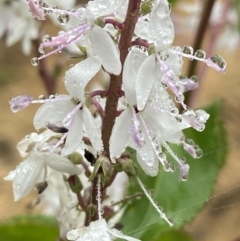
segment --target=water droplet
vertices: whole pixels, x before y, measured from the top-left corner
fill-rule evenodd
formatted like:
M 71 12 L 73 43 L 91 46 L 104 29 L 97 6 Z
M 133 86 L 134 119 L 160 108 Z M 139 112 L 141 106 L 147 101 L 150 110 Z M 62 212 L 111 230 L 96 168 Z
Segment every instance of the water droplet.
M 40 100 L 44 100 L 46 97 L 43 95 L 39 95 L 38 99 Z
M 174 172 L 176 169 L 175 165 L 171 163 L 170 164 L 170 172 Z
M 172 226 L 176 223 L 175 222 L 174 218 L 170 217 L 167 218 L 170 226 Z
M 192 55 L 194 51 L 192 47 L 188 45 L 184 46 L 182 49 L 183 53 L 190 55 Z
M 221 69 L 224 69 L 226 67 L 226 63 L 224 59 L 219 55 L 215 55 L 211 57 L 210 56 L 210 60 L 214 63 L 218 65 Z
M 179 114 L 179 112 L 178 108 L 174 107 L 176 108 L 173 108 L 170 110 L 171 114 L 175 116 L 175 115 Z
M 155 148 L 155 152 L 158 154 L 162 152 L 162 148 L 160 146 L 156 146 Z
M 204 59 L 206 56 L 206 54 L 204 50 L 200 49 L 196 51 L 194 55 L 198 58 L 200 59 Z
M 64 13 L 60 13 L 59 15 L 58 13 L 57 20 L 60 25 L 65 25 L 67 22 L 68 24 L 68 22 L 70 18 L 68 14 Z
M 39 53 L 44 55 L 45 53 L 45 48 L 41 46 L 38 48 Z
M 181 177 L 181 181 L 183 181 L 183 182 L 188 180 L 188 175 L 185 175 Z
M 54 99 L 55 97 L 55 95 L 51 94 L 53 95 L 49 95 L 49 99 Z
M 53 38 L 49 35 L 44 35 L 42 39 L 44 43 L 50 42 L 52 39 Z
M 194 75 L 193 74 L 190 78 L 192 81 L 197 82 L 198 80 L 198 76 Z
M 31 64 L 34 66 L 38 66 L 39 64 L 39 59 L 36 57 L 35 57 L 31 59 Z
M 179 103 L 183 102 L 185 98 L 183 94 L 179 94 L 179 95 L 175 97 L 175 101 L 178 103 Z
M 159 144 L 159 142 L 157 138 L 155 137 L 152 138 L 153 145 L 158 146 Z
M 161 161 L 165 161 L 166 160 L 166 156 L 165 153 L 161 152 L 159 154 L 158 152 L 158 157 Z
M 201 158 L 203 154 L 203 152 L 199 147 L 197 151 L 196 149 L 196 158 Z

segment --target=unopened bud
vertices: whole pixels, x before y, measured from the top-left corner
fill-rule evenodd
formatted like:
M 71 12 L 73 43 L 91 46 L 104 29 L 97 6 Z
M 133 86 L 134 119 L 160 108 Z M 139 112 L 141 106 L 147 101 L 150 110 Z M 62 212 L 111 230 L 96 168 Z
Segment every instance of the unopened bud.
M 83 186 L 78 176 L 76 175 L 72 175 L 70 176 L 65 180 L 68 182 L 69 186 L 72 191 L 72 192 L 76 193 L 80 193 L 80 192 L 83 188 Z
M 120 171 L 121 170 L 125 172 L 128 176 L 132 176 L 135 177 L 137 176 L 137 168 L 132 160 L 128 158 L 120 158 L 116 160 L 117 162 L 115 168 Z
M 82 163 L 83 159 L 83 158 L 81 154 L 77 152 L 73 152 L 72 154 L 68 155 L 68 158 L 73 164 L 78 165 Z
M 100 156 L 96 161 L 95 166 L 94 164 L 94 169 L 90 177 L 89 176 L 89 181 L 92 181 L 99 173 L 101 176 L 101 178 L 103 186 L 104 186 L 106 182 L 110 177 L 113 170 L 111 164 L 110 160 L 106 157 L 104 156 Z

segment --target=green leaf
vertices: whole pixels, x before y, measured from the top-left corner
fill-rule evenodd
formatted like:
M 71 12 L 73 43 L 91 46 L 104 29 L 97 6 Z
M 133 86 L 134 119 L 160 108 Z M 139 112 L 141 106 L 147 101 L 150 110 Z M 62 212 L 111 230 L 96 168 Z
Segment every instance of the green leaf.
M 0 225 L 0 232 L 1 236 L 0 240 L 9 241 L 51 241 L 55 240 L 59 237 L 59 233 L 58 224 L 56 220 L 48 217 L 36 215 L 34 216 L 22 216 L 13 218 L 7 222 L 1 222 Z
M 202 149 L 204 154 L 200 159 L 194 159 L 185 152 L 182 146 L 170 146 L 179 157 L 185 156 L 190 167 L 190 172 L 188 182 L 182 182 L 178 181 L 179 172 L 178 168 L 174 173 L 166 173 L 161 170 L 158 176 L 153 178 L 146 175 L 143 172 L 139 173 L 140 178 L 146 186 L 148 190 L 154 190 L 152 196 L 158 205 L 162 206 L 167 216 L 175 219 L 174 229 L 178 229 L 188 222 L 200 211 L 204 204 L 211 194 L 219 171 L 225 161 L 227 149 L 226 134 L 220 116 L 220 103 L 216 103 L 205 109 L 211 116 L 207 123 L 204 132 L 198 132 L 192 129 L 188 129 L 185 133 L 188 138 L 192 138 Z M 126 210 L 121 221 L 124 227 L 123 232 L 143 240 L 150 240 L 144 234 L 147 230 L 151 230 L 151 236 L 155 233 L 160 233 L 171 228 L 159 216 L 150 203 L 144 196 L 141 200 L 133 200 Z M 129 194 L 133 194 L 137 192 L 141 192 L 141 190 L 136 182 L 132 180 L 132 184 L 129 188 Z M 136 161 L 134 154 L 131 158 Z M 173 160 L 169 156 L 167 160 Z
M 150 236 L 151 237 L 151 241 L 193 241 L 193 238 L 188 235 L 188 234 L 183 231 L 177 230 L 171 230 L 166 232 L 160 233 L 155 233 L 156 236 L 154 238 L 152 235 L 151 229 L 148 233 L 147 231 L 144 236 L 148 237 L 148 241 Z

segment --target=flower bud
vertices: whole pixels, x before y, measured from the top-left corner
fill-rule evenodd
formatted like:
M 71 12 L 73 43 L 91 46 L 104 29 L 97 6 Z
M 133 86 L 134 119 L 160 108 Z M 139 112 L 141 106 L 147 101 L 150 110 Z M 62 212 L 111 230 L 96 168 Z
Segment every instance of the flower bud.
M 94 164 L 94 169 L 90 177 L 89 176 L 89 181 L 92 181 L 99 173 L 101 176 L 101 178 L 103 186 L 104 186 L 106 182 L 111 176 L 111 174 L 113 170 L 111 166 L 111 162 L 110 161 L 107 157 L 103 156 L 100 156 L 96 161 L 95 166 Z
M 83 188 L 83 186 L 78 176 L 76 175 L 72 175 L 70 176 L 65 180 L 68 182 L 69 186 L 72 191 L 72 192 L 77 193 L 79 193 Z
M 68 158 L 73 164 L 78 165 L 82 163 L 83 159 L 83 158 L 81 154 L 77 152 L 73 152 L 72 154 L 68 155 Z
M 116 160 L 117 163 L 115 165 L 116 170 L 120 171 L 120 170 L 125 172 L 128 176 L 131 176 L 136 177 L 137 175 L 137 168 L 134 163 L 130 158 L 120 158 Z

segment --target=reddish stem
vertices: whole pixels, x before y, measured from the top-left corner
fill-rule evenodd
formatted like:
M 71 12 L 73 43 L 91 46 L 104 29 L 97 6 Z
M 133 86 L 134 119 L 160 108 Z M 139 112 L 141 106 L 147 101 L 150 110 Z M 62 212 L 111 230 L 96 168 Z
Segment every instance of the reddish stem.
M 117 108 L 119 97 L 118 93 L 121 89 L 122 83 L 122 73 L 118 76 L 110 75 L 110 83 L 108 91 L 109 95 L 107 98 L 105 109 L 105 117 L 103 118 L 102 131 L 102 136 L 105 154 L 108 157 L 110 157 L 109 148 L 109 142 L 111 134 L 115 121 L 117 114 Z M 134 32 L 134 29 L 137 22 L 139 16 L 141 0 L 130 0 L 129 3 L 126 18 L 124 22 L 124 27 L 121 33 L 119 42 L 120 58 L 123 67 L 123 65 L 125 60 L 127 56 L 129 47 L 131 47 L 131 43 Z

